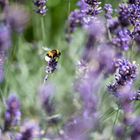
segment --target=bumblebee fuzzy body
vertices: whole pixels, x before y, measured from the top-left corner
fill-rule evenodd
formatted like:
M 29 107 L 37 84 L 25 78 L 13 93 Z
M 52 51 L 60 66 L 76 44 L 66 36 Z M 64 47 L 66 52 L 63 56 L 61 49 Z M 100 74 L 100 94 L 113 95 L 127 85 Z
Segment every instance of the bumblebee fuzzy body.
M 61 53 L 60 51 L 56 49 L 57 50 L 52 50 L 48 51 L 45 57 L 45 60 L 48 61 L 51 59 L 59 60 L 57 59 L 60 57 Z

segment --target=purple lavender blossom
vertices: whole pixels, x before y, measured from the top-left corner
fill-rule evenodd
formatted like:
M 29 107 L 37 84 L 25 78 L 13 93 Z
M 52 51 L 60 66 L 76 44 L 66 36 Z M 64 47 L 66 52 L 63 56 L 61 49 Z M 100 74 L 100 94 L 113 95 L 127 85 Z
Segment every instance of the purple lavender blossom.
M 8 2 L 8 0 L 0 0 L 0 5 L 3 9 L 7 6 Z
M 31 121 L 26 121 L 26 123 L 24 123 L 23 127 L 22 125 L 21 134 L 15 138 L 17 139 L 15 140 L 33 140 L 33 139 L 38 137 L 39 135 L 39 131 L 38 127 L 36 123 Z
M 133 121 L 132 127 L 131 138 L 133 140 L 139 140 L 140 138 L 140 119 L 139 118 L 135 118 Z
M 95 44 L 98 42 L 102 41 L 104 38 L 105 30 L 105 26 L 104 28 L 103 22 L 97 19 L 96 20 L 92 19 L 94 20 L 91 20 L 91 23 L 87 25 L 85 25 L 85 28 L 87 32 L 87 39 L 85 48 L 83 56 L 83 60 L 85 61 L 89 61 L 90 57 L 92 57 L 92 53 L 94 48 L 95 48 Z
M 7 107 L 5 115 L 5 118 L 4 131 L 6 131 L 10 129 L 12 127 L 19 125 L 21 116 L 20 106 L 20 102 L 18 98 L 14 95 L 12 95 L 8 98 L 7 103 Z
M 129 25 L 130 14 L 128 5 L 124 4 L 120 4 L 119 7 L 119 17 L 118 17 L 120 24 L 124 27 Z
M 89 5 L 93 6 L 93 7 L 99 4 L 100 2 L 97 1 L 99 0 L 85 0 L 85 4 L 86 3 Z
M 125 85 L 127 82 L 132 83 L 136 77 L 137 71 L 137 69 L 136 65 L 131 63 L 127 60 L 119 60 L 118 63 L 119 63 L 119 67 L 118 74 L 117 73 L 115 80 L 116 78 L 117 83 L 121 85 Z
M 54 86 L 50 84 L 49 84 L 45 86 L 42 86 L 40 89 L 40 93 L 39 94 L 42 106 L 47 114 L 49 115 L 53 115 L 54 111 L 55 111 L 53 99 L 54 94 L 55 90 L 54 92 Z
M 128 8 L 129 9 L 130 17 L 130 22 L 132 25 L 136 25 L 135 24 L 140 18 L 140 4 L 138 3 L 134 4 L 130 4 Z
M 105 13 L 105 17 L 108 19 L 111 19 L 112 17 L 113 12 L 112 5 L 110 4 L 105 4 L 104 9 Z
M 108 19 L 107 22 L 108 25 L 107 25 L 110 32 L 112 33 L 116 33 L 118 29 L 119 25 L 119 21 L 115 18 L 111 18 L 113 19 Z
M 94 5 L 95 4 L 91 5 L 93 4 L 90 5 L 89 3 L 89 7 L 88 5 L 87 9 L 85 9 L 85 13 L 90 16 L 94 17 L 101 13 L 102 11 L 100 5 L 102 3 L 98 2 Z
M 113 43 L 118 49 L 126 51 L 130 48 L 131 44 L 132 39 L 131 41 L 131 35 L 129 30 L 124 28 L 120 30 L 117 32 L 117 34 L 115 38 L 114 37 L 112 41 Z
M 79 10 L 76 10 L 72 12 L 71 13 L 69 17 L 69 30 L 68 28 L 69 32 L 69 33 L 73 33 L 77 27 L 78 27 L 82 26 L 83 22 L 83 19 L 84 13 Z
M 46 73 L 53 73 L 57 68 L 57 66 L 58 62 L 54 59 L 53 59 L 49 61 L 47 66 L 46 67 L 46 71 L 45 69 Z
M 39 9 L 36 10 L 36 14 L 37 13 L 44 16 L 46 14 L 47 10 L 46 3 L 47 5 L 47 0 L 36 0 L 34 3 L 34 5 Z
M 93 41 L 91 41 L 95 43 L 95 41 L 102 41 L 104 38 L 105 31 L 105 27 L 103 23 L 105 23 L 103 21 L 97 18 L 96 19 L 92 19 L 88 25 L 86 26 L 85 24 L 85 28 L 86 30 L 88 35 L 91 36 L 92 36 Z
M 129 0 L 129 2 L 127 3 L 132 4 L 136 4 L 140 1 L 138 0 Z
M 8 50 L 11 46 L 11 35 L 10 28 L 6 25 L 3 23 L 1 23 L 0 26 L 0 51 L 5 51 L 3 52 L 7 51 L 7 48 Z
M 64 127 L 64 134 L 63 139 L 66 140 L 84 140 L 88 139 L 88 135 L 90 131 L 93 126 L 93 122 L 89 119 L 84 119 L 83 117 L 79 116 L 80 117 L 76 117 L 72 119 L 68 122 L 67 123 Z
M 121 125 L 119 125 L 115 126 L 114 131 L 115 135 L 117 139 L 126 139 L 124 138 L 125 136 L 125 130 L 126 132 L 125 127 L 122 123 Z
M 6 8 L 4 12 L 5 12 L 5 19 L 8 26 L 9 24 L 10 29 L 17 32 L 22 32 L 25 28 L 28 23 L 29 19 L 29 14 L 27 10 L 26 10 L 24 6 L 18 5 L 13 5 L 9 6 L 8 8 Z
M 4 78 L 4 68 L 5 56 L 5 52 L 4 51 L 0 51 L 0 83 L 3 82 Z
M 94 1 L 92 2 L 93 1 L 88 1 L 88 0 L 84 2 L 83 0 L 79 2 L 80 10 L 76 10 L 72 12 L 71 13 L 69 17 L 68 27 L 67 32 L 69 35 L 75 31 L 77 27 L 82 27 L 87 26 L 91 23 L 95 16 L 99 14 L 100 12 L 101 14 L 101 7 L 99 6 L 101 2 Z M 66 39 L 69 41 L 70 36 Z
M 117 72 L 115 76 L 115 81 L 116 79 L 115 83 L 114 83 L 110 85 L 109 85 L 108 89 L 109 87 L 109 91 L 113 92 L 114 95 L 118 96 L 118 90 L 124 86 L 127 85 L 132 85 L 132 84 L 136 77 L 137 73 L 137 67 L 136 65 L 131 63 L 127 60 L 123 59 L 118 59 L 115 63 L 117 64 L 115 64 Z M 131 98 L 132 100 L 132 97 Z
M 80 8 L 80 10 L 84 10 L 87 9 L 88 4 L 86 4 L 84 0 L 80 0 L 79 2 L 78 0 L 77 6 L 81 7 Z

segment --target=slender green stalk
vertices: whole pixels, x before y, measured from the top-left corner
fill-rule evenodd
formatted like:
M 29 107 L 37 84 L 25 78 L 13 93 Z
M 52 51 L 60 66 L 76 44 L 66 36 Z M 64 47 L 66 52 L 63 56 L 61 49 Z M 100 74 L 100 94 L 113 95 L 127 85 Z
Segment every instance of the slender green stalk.
M 71 0 L 68 0 L 68 16 L 69 16 L 71 9 Z
M 43 43 L 45 43 L 45 30 L 44 17 L 42 17 L 41 20 L 41 24 L 42 36 Z
M 116 112 L 116 116 L 115 117 L 112 129 L 112 135 L 110 139 L 111 140 L 113 140 L 113 131 L 118 118 L 120 109 L 118 108 Z

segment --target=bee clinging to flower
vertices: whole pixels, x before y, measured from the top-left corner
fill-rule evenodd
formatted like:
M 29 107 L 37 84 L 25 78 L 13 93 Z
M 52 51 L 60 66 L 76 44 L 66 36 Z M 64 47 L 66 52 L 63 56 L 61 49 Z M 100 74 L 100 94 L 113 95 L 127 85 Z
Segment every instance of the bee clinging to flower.
M 57 62 L 61 54 L 61 52 L 57 49 L 53 49 L 55 50 L 49 50 L 46 55 L 45 58 L 45 59 L 47 62 L 51 59 L 55 59 Z
M 45 60 L 47 63 L 47 65 L 45 71 L 47 73 L 45 79 L 44 80 L 45 82 L 48 78 L 48 75 L 54 72 L 57 68 L 58 61 L 61 54 L 61 53 L 58 49 L 55 49 L 51 50 L 47 50 L 47 52 L 45 56 Z

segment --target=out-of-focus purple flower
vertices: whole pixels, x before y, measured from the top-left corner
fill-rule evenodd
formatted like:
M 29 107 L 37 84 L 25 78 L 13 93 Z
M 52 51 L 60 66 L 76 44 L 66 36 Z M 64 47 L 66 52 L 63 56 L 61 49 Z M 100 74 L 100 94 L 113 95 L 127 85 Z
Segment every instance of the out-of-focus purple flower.
M 119 21 L 117 19 L 113 18 L 112 19 L 108 19 L 107 22 L 109 30 L 111 33 L 115 33 L 117 30 L 119 26 Z
M 82 26 L 83 22 L 83 19 L 84 13 L 79 10 L 76 10 L 72 12 L 71 13 L 69 17 L 69 30 L 68 28 L 69 32 L 69 33 L 73 33 L 77 27 Z
M 93 124 L 92 119 L 86 119 L 82 117 L 78 116 L 80 117 L 77 117 L 73 119 L 68 122 L 67 123 L 64 127 L 64 140 L 87 140 L 88 138 L 89 133 L 91 129 L 92 127 L 93 129 Z
M 92 21 L 95 17 L 97 15 L 101 12 L 100 2 L 96 2 L 98 1 L 92 3 L 92 1 L 87 1 L 89 0 L 85 1 L 81 0 L 79 3 L 81 4 L 80 10 L 75 10 L 72 12 L 71 13 L 69 17 L 68 26 L 67 33 L 70 34 L 74 32 L 77 27 L 81 27 L 88 26 Z M 69 40 L 71 39 L 67 38 L 69 42 Z
M 7 107 L 5 115 L 5 118 L 4 131 L 6 131 L 10 129 L 12 127 L 19 125 L 21 117 L 20 105 L 20 101 L 19 100 L 15 95 L 12 95 L 8 98 L 7 103 Z
M 104 9 L 105 13 L 105 17 L 108 19 L 111 19 L 112 17 L 113 12 L 112 5 L 110 4 L 105 4 Z
M 115 126 L 114 131 L 116 138 L 120 139 L 124 139 L 125 135 L 125 130 L 126 132 L 125 127 L 122 123 L 121 125 L 119 125 Z
M 129 49 L 132 41 L 131 34 L 129 30 L 124 28 L 124 29 L 119 30 L 117 33 L 116 37 L 114 38 L 113 38 L 112 42 L 118 49 L 126 51 Z
M 0 0 L 0 5 L 2 8 L 6 8 L 4 7 L 7 6 L 8 2 L 8 0 Z
M 80 8 L 80 10 L 84 10 L 87 9 L 87 5 L 88 6 L 85 2 L 84 0 L 80 0 L 80 2 L 79 0 L 77 4 Z
M 53 115 L 54 111 L 55 111 L 53 99 L 54 94 L 55 90 L 54 91 L 54 86 L 50 84 L 43 86 L 40 88 L 39 96 L 40 96 L 41 103 L 43 107 L 43 108 L 48 115 Z
M 11 47 L 11 37 L 10 28 L 6 25 L 3 23 L 1 23 L 0 26 L 0 51 L 6 51 L 7 49 Z
M 5 19 L 8 25 L 10 26 L 11 30 L 17 31 L 18 32 L 22 32 L 25 28 L 29 20 L 29 14 L 25 8 L 24 6 L 19 5 L 15 4 L 17 5 L 12 5 L 7 7 L 5 10 Z
M 39 137 L 39 131 L 38 127 L 36 123 L 31 121 L 27 121 L 21 128 L 21 134 L 18 136 L 17 136 L 16 140 L 33 140 L 35 138 Z
M 38 9 L 36 11 L 37 13 L 44 16 L 46 14 L 47 10 L 46 3 L 47 5 L 47 0 L 36 0 L 34 3 L 34 4 Z
M 133 140 L 139 140 L 140 138 L 140 118 L 135 118 L 133 121 L 132 127 L 131 138 Z
M 84 22 L 85 12 L 84 12 L 81 10 L 75 10 L 71 12 L 69 16 L 68 22 L 68 26 L 66 30 L 66 39 L 69 43 L 71 40 L 71 35 L 78 27 L 82 27 L 84 24 Z
M 120 4 L 119 7 L 119 18 L 118 16 L 119 21 L 122 26 L 128 26 L 129 24 L 130 14 L 129 10 L 128 5 L 127 5 L 123 3 L 124 4 Z
M 6 57 L 7 51 L 11 46 L 11 35 L 10 28 L 6 25 L 4 23 L 0 23 L 0 83 L 3 81 L 4 77 L 4 64 Z
M 86 25 L 85 24 L 85 28 L 87 32 L 87 39 L 84 52 L 83 56 L 83 60 L 85 61 L 89 61 L 90 57 L 92 57 L 92 53 L 94 48 L 95 48 L 95 44 L 98 42 L 100 42 L 104 39 L 105 29 L 103 22 L 99 20 L 95 19 L 95 20 L 93 19 L 90 24 Z
M 0 51 L 0 83 L 3 82 L 4 78 L 4 68 L 5 56 L 5 52 L 4 51 Z
M 96 52 L 97 53 L 93 52 L 96 50 L 86 50 L 85 54 L 84 52 L 84 56 L 83 60 L 85 61 L 85 60 L 95 66 L 94 71 L 95 69 L 96 73 L 98 73 L 98 74 L 103 72 L 105 76 L 109 76 L 107 75 L 114 73 L 116 69 L 115 66 L 113 59 L 114 60 L 116 56 L 116 54 L 114 50 L 111 45 L 112 44 L 105 44 L 100 46 L 101 47 L 100 51 Z

